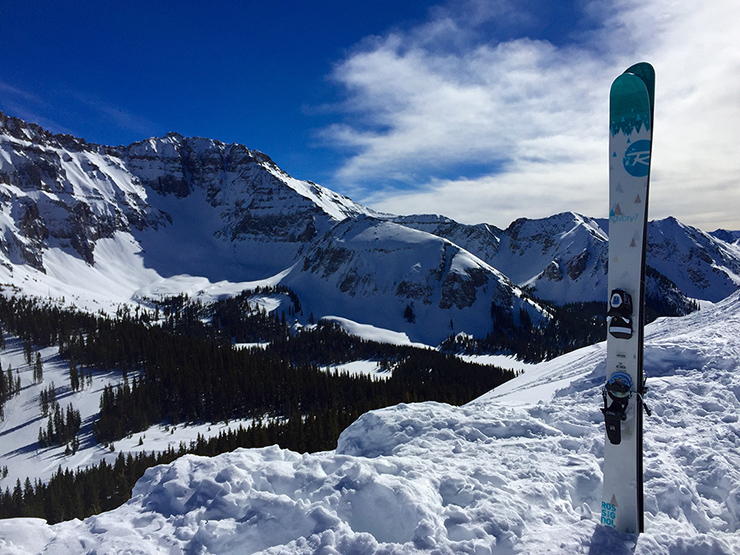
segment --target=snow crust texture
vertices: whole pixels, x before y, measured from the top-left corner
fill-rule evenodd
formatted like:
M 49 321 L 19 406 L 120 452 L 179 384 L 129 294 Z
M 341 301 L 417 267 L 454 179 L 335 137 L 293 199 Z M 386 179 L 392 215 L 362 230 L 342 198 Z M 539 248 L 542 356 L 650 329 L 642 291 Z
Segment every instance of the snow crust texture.
M 336 451 L 302 455 L 275 447 L 236 451 L 211 458 L 188 455 L 170 464 L 149 469 L 134 488 L 131 502 L 109 513 L 50 526 L 37 519 L 16 519 L 0 522 L 0 552 L 11 554 L 41 553 L 218 554 L 508 554 L 523 553 L 679 555 L 716 555 L 740 553 L 740 373 L 740 293 L 718 304 L 683 318 L 659 320 L 648 328 L 645 366 L 649 376 L 649 403 L 654 415 L 646 420 L 645 455 L 645 533 L 636 538 L 599 525 L 604 437 L 600 389 L 605 373 L 605 348 L 600 344 L 529 370 L 501 391 L 492 392 L 461 408 L 432 402 L 399 406 L 366 413 L 341 435 Z

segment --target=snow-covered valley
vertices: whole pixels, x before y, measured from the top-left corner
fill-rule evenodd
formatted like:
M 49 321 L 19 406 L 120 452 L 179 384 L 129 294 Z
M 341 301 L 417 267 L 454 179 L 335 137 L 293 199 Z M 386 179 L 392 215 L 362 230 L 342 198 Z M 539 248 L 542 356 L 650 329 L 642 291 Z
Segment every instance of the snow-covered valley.
M 275 447 L 236 451 L 211 458 L 188 455 L 171 464 L 150 468 L 138 483 L 129 502 L 112 512 L 50 526 L 37 519 L 14 519 L 0 522 L 0 548 L 3 553 L 130 553 L 153 554 L 194 553 L 399 553 L 533 553 L 698 554 L 730 554 L 740 552 L 740 362 L 740 294 L 685 317 L 661 319 L 647 327 L 645 356 L 652 416 L 645 421 L 645 490 L 646 532 L 638 537 L 620 534 L 599 524 L 604 434 L 600 390 L 605 374 L 605 347 L 601 343 L 535 366 L 499 388 L 462 407 L 433 403 L 399 405 L 367 413 L 341 434 L 336 450 L 303 455 Z

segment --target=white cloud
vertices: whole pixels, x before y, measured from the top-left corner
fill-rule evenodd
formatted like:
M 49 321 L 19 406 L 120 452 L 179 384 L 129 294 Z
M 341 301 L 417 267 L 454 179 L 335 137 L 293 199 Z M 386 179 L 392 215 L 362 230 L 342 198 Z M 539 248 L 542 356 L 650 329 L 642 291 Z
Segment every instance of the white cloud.
M 333 77 L 347 89 L 347 121 L 324 130 L 326 139 L 353 152 L 336 174 L 337 183 L 371 206 L 397 213 L 438 212 L 466 222 L 485 221 L 504 226 L 517 216 L 542 217 L 566 209 L 603 217 L 607 203 L 607 111 L 609 83 L 628 65 L 646 59 L 656 67 L 657 79 L 651 217 L 672 216 L 709 230 L 719 226 L 740 228 L 740 156 L 736 155 L 740 137 L 740 54 L 736 37 L 740 35 L 740 0 L 701 2 L 671 0 L 647 2 L 623 1 L 615 3 L 589 2 L 584 8 L 603 25 L 567 47 L 525 38 L 497 42 L 482 40 L 477 25 L 491 17 L 506 18 L 518 13 L 507 4 L 497 13 L 485 12 L 484 6 L 496 3 L 471 2 L 458 12 L 440 7 L 429 22 L 407 31 L 397 31 L 367 42 L 336 67 Z M 466 176 L 466 166 L 475 166 L 477 175 Z

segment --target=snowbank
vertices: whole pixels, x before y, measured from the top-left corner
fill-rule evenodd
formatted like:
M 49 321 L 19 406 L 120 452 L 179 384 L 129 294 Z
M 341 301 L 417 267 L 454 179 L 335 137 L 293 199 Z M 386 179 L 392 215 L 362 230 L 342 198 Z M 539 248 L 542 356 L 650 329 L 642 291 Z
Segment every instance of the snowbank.
M 29 518 L 0 522 L 0 553 L 118 553 L 159 554 L 203 553 L 328 554 L 448 554 L 579 553 L 727 555 L 740 552 L 740 425 L 737 417 L 740 406 L 740 294 L 714 307 L 681 319 L 662 319 L 649 329 L 646 360 L 653 416 L 646 420 L 645 457 L 646 532 L 638 537 L 621 534 L 597 524 L 602 480 L 603 429 L 599 389 L 604 377 L 603 348 L 596 346 L 527 371 L 503 391 L 487 395 L 461 408 L 435 403 L 394 406 L 363 415 L 343 433 L 335 451 L 302 455 L 275 447 L 237 451 L 212 458 L 186 456 L 173 463 L 149 469 L 135 487 L 131 502 L 109 513 L 53 526 Z

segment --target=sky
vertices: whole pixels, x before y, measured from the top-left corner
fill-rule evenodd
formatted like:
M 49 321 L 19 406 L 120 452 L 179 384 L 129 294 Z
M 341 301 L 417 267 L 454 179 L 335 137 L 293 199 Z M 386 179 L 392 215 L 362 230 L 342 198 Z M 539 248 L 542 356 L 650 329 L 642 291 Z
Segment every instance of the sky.
M 53 131 L 108 145 L 126 144 L 172 131 L 242 144 L 265 153 L 293 177 L 314 181 L 375 209 L 398 214 L 439 213 L 465 223 L 490 223 L 503 228 L 519 217 L 541 218 L 566 210 L 603 218 L 608 212 L 608 92 L 611 81 L 634 62 L 649 61 L 656 68 L 656 100 L 649 216 L 653 218 L 673 217 L 707 231 L 740 228 L 740 0 L 588 0 L 312 1 L 285 0 L 229 2 L 162 1 L 158 2 L 36 2 L 4 0 L 0 4 L 0 110 Z

